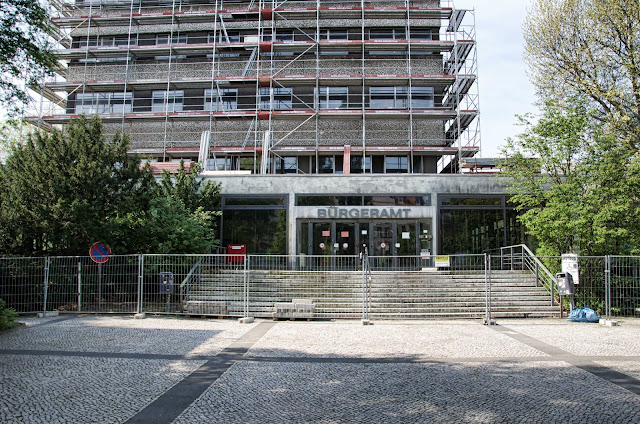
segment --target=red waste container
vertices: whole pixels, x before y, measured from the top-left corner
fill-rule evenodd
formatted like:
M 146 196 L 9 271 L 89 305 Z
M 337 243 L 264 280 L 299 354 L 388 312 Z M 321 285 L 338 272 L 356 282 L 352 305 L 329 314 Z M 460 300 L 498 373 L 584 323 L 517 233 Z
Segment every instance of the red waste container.
M 246 245 L 242 244 L 232 244 L 228 246 L 228 262 L 233 263 L 244 263 L 246 254 Z

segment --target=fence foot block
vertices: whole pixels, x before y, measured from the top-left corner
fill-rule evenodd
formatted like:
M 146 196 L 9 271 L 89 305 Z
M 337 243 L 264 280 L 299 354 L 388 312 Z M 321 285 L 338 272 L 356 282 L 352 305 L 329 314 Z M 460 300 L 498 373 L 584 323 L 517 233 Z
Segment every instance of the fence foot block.
M 237 320 L 242 324 L 246 324 L 254 322 L 254 317 L 244 317 Z
M 55 311 L 50 311 L 52 312 L 41 312 L 37 314 L 37 317 L 40 318 L 56 317 L 59 316 L 59 312 Z
M 599 323 L 601 325 L 613 327 L 611 326 L 618 326 L 619 324 L 619 322 L 615 320 L 605 319 L 600 318 Z
M 497 325 L 496 321 L 493 319 L 485 318 L 483 322 L 484 325 Z
M 134 315 L 134 319 L 142 319 L 146 318 L 146 313 L 142 312 L 144 313 L 137 313 Z
M 362 325 L 373 325 L 373 323 L 368 319 L 362 319 L 361 321 Z

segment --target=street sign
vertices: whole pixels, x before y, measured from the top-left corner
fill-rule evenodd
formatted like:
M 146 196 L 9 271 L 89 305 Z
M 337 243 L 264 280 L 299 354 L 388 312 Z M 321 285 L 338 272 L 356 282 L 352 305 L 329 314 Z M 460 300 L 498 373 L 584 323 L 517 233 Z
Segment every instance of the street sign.
M 97 263 L 102 263 L 106 262 L 109 258 L 110 252 L 111 254 L 110 248 L 107 244 L 96 242 L 91 246 L 90 251 L 90 256 L 93 261 Z

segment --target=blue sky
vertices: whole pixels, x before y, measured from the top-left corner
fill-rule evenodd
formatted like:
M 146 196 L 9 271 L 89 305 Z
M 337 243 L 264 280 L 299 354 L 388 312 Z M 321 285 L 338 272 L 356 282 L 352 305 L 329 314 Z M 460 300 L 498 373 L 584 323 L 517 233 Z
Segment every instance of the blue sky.
M 515 115 L 538 111 L 534 104 L 536 100 L 534 89 L 528 78 L 526 66 L 523 60 L 522 24 L 524 20 L 529 0 L 454 0 L 455 7 L 459 9 L 475 9 L 478 57 L 478 75 L 480 100 L 482 157 L 495 157 L 499 152 L 499 147 L 504 144 L 505 139 L 521 132 L 521 128 L 514 125 L 516 121 Z

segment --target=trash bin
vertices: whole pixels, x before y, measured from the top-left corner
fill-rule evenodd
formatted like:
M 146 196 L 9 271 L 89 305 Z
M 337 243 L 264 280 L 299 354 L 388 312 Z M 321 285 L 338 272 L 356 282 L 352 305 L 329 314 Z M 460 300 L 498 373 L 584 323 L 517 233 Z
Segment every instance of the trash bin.
M 174 293 L 174 274 L 171 272 L 159 272 L 159 290 L 160 294 L 165 294 L 169 295 Z
M 575 292 L 575 287 L 573 281 L 571 273 L 561 272 L 556 274 L 556 279 L 559 295 L 564 296 L 569 295 L 573 295 Z

